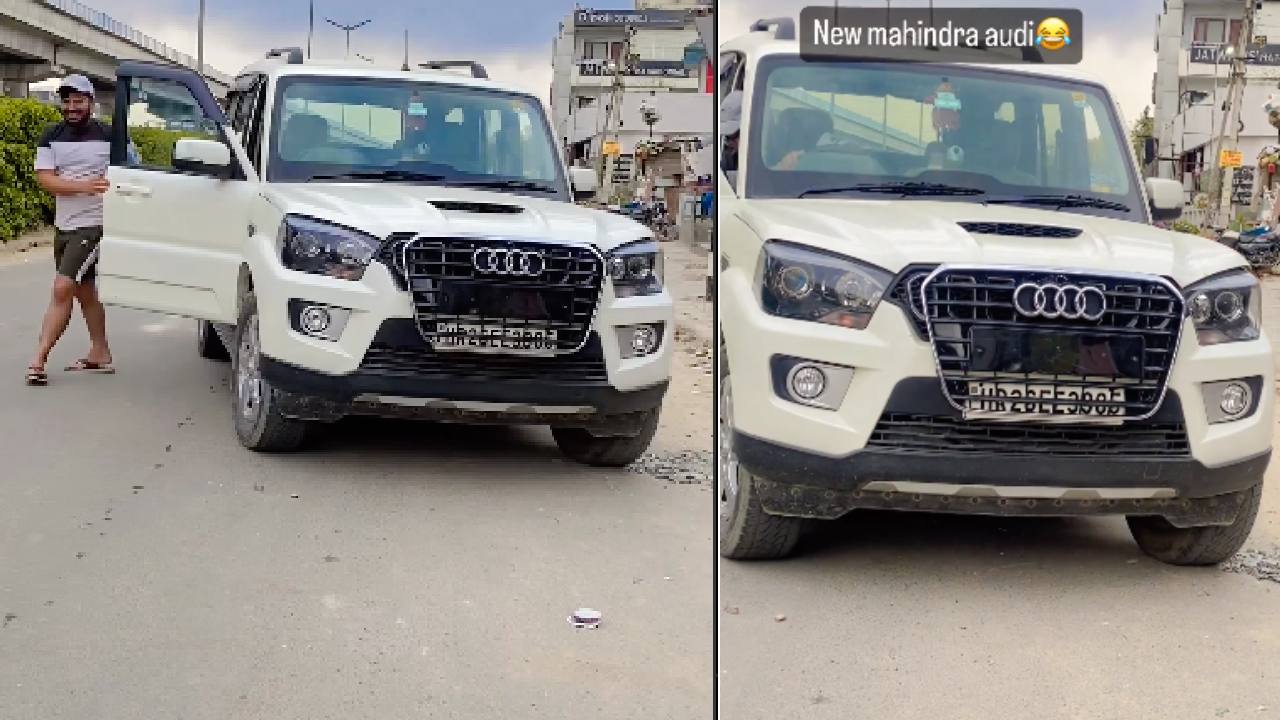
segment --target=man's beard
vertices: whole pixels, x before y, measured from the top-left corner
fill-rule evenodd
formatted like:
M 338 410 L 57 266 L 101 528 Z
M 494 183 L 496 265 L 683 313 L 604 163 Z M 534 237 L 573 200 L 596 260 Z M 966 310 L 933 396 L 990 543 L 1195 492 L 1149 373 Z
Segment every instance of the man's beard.
M 91 117 L 91 113 L 88 111 L 82 111 L 77 114 L 77 119 L 73 119 L 73 115 L 69 111 L 63 110 L 64 121 L 73 126 L 82 126 L 86 124 Z

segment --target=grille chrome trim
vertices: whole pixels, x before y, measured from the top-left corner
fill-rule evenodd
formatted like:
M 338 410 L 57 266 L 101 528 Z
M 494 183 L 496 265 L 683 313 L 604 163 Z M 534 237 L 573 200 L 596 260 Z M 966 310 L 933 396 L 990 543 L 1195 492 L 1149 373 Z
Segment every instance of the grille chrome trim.
M 507 282 L 531 289 L 578 291 L 589 289 L 592 293 L 590 314 L 582 318 L 580 331 L 582 338 L 576 345 L 530 351 L 510 348 L 441 348 L 437 352 L 530 357 L 550 357 L 577 353 L 587 345 L 592 335 L 603 298 L 606 269 L 605 255 L 595 245 L 552 242 L 533 239 L 480 235 L 435 236 L 404 232 L 390 234 L 377 255 L 379 259 L 388 264 L 410 295 L 414 321 L 423 340 L 434 348 L 433 335 L 423 329 L 423 322 L 437 322 L 440 314 L 424 313 L 417 295 L 422 291 L 415 288 L 415 280 L 458 281 L 482 285 Z M 549 253 L 557 251 L 589 253 L 596 266 L 594 271 L 575 270 L 568 273 L 590 273 L 589 281 L 578 286 L 568 285 L 559 286 L 534 278 L 477 275 L 439 278 L 414 277 L 408 254 L 416 243 L 441 243 L 447 249 L 450 243 L 460 242 L 475 245 L 487 244 L 502 247 L 534 247 Z M 508 323 L 504 318 L 502 323 L 490 323 L 504 327 L 521 326 L 546 327 L 563 330 L 566 324 L 579 331 L 576 321 L 515 321 Z M 446 322 L 470 322 L 475 318 L 445 313 Z M 473 270 L 468 252 L 467 269 Z M 571 298 L 570 305 L 577 303 L 578 298 Z
M 925 341 L 929 340 L 923 309 L 920 304 L 924 298 L 919 292 L 913 293 L 911 289 L 920 290 L 921 283 L 938 267 L 932 264 L 912 264 L 898 272 L 885 294 L 883 301 L 888 302 L 900 308 L 906 315 L 917 337 Z
M 1166 277 L 1148 274 L 1075 268 L 1010 265 L 943 264 L 936 267 L 920 285 L 921 303 L 924 309 L 929 342 L 934 355 L 935 365 L 945 400 L 962 414 L 966 408 L 954 398 L 948 384 L 948 377 L 938 350 L 939 342 L 954 343 L 957 339 L 937 338 L 935 331 L 935 320 L 929 301 L 929 290 L 941 275 L 954 272 L 993 273 L 1019 273 L 1037 275 L 1059 275 L 1074 279 L 1073 276 L 1121 280 L 1158 285 L 1164 288 L 1178 307 L 1179 312 L 1164 316 L 1173 321 L 1174 329 L 1160 334 L 1171 335 L 1169 349 L 1156 348 L 1155 352 L 1170 355 L 1164 365 L 1158 394 L 1142 414 L 1126 415 L 1118 418 L 1110 416 L 1071 416 L 1073 422 L 1083 425 L 1101 425 L 1146 420 L 1155 415 L 1164 401 L 1180 347 L 1184 326 L 1188 317 L 1188 309 L 1181 289 Z M 1021 381 L 1034 384 L 1045 382 L 1052 384 L 1090 385 L 1086 380 L 1064 383 L 1054 379 L 1039 380 L 1028 377 Z M 1021 422 L 1034 423 L 1054 422 L 1054 419 L 1029 413 Z M 1122 333 L 1120 328 L 1105 328 L 1100 333 Z M 1049 323 L 1037 323 L 1026 327 L 1053 328 Z M 964 338 L 958 342 L 968 343 L 970 339 Z M 1144 359 L 1144 372 L 1148 369 Z M 1131 404 L 1126 399 L 1125 408 Z M 1145 352 L 1154 352 L 1149 348 Z

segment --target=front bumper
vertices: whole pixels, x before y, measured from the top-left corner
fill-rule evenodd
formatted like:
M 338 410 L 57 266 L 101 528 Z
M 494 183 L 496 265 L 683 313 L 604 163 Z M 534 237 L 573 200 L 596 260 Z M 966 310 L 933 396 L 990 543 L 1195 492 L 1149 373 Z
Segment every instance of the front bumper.
M 843 458 L 828 458 L 739 434 L 733 443 L 741 466 L 756 476 L 756 492 L 765 510 L 772 514 L 832 520 L 858 508 L 987 514 L 1048 516 L 1102 514 L 1162 515 L 1179 527 L 1228 523 L 1236 516 L 1234 500 L 1222 496 L 1260 484 L 1270 458 L 1270 451 L 1226 466 L 1209 468 L 1193 459 L 1137 459 L 1055 458 L 943 455 L 916 455 L 885 450 L 862 451 Z
M 903 310 L 883 302 L 865 331 L 776 318 L 761 311 L 748 277 L 735 273 L 721 276 L 721 324 L 732 381 L 736 451 L 742 466 L 757 478 L 758 494 L 766 510 L 776 514 L 831 518 L 861 506 L 960 512 L 1054 515 L 1109 513 L 1164 515 L 1177 525 L 1228 523 L 1236 511 L 1225 495 L 1260 483 L 1270 455 L 1274 407 L 1274 368 L 1268 338 L 1201 348 L 1188 319 L 1162 408 L 1149 422 L 1175 426 L 1180 439 L 1177 451 L 1090 453 L 1088 448 L 1043 451 L 1013 442 L 979 452 L 949 452 L 946 447 L 883 443 L 884 418 L 891 413 L 938 418 L 959 428 L 973 429 L 943 397 L 931 345 L 917 335 Z M 804 405 L 782 398 L 775 386 L 774 359 L 781 355 L 852 369 L 851 381 L 834 409 Z M 1259 388 L 1256 410 L 1241 420 L 1213 424 L 1207 416 L 1201 387 L 1207 383 L 1252 377 Z M 1144 423 L 1125 423 L 1121 429 L 1144 430 Z
M 395 318 L 384 323 L 372 341 L 363 363 L 354 372 L 334 375 L 303 368 L 278 358 L 263 356 L 261 364 L 263 376 L 282 392 L 281 409 L 286 416 L 314 420 L 332 420 L 347 414 L 360 414 L 474 422 L 490 420 L 506 423 L 528 422 L 587 427 L 604 419 L 647 412 L 660 406 L 668 385 L 667 381 L 625 392 L 609 383 L 601 340 L 595 333 L 581 352 L 549 359 L 525 359 L 502 356 L 451 355 L 433 352 L 420 337 L 412 320 Z
M 720 322 L 732 379 L 735 429 L 740 433 L 825 458 L 842 459 L 866 448 L 897 385 L 906 379 L 923 379 L 940 388 L 932 347 L 915 332 L 903 309 L 882 302 L 865 331 L 772 317 L 761 310 L 749 277 L 740 272 L 721 275 Z M 1256 341 L 1200 346 L 1188 318 L 1168 383 L 1168 395 L 1180 398 L 1191 457 L 1207 468 L 1227 466 L 1271 450 L 1274 410 L 1274 368 L 1270 343 L 1265 334 Z M 806 406 L 779 397 L 773 388 L 772 358 L 779 354 L 853 369 L 851 381 L 836 410 Z M 1239 378 L 1261 378 L 1257 410 L 1245 419 L 1211 425 L 1201 401 L 1203 384 Z
M 312 373 L 331 386 L 329 379 L 359 373 L 370 346 L 376 342 L 385 325 L 391 321 L 413 322 L 414 312 L 411 295 L 399 287 L 389 269 L 378 261 L 371 264 L 360 281 L 346 281 L 285 269 L 266 244 L 250 246 L 249 253 L 259 314 L 260 342 L 263 355 L 282 364 Z M 665 384 L 670 376 L 674 337 L 674 313 L 672 299 L 667 291 L 644 297 L 616 298 L 611 283 L 606 282 L 591 329 L 599 338 L 609 386 L 623 395 Z M 350 316 L 337 342 L 306 336 L 292 329 L 288 309 L 291 299 L 351 310 Z M 618 326 L 663 323 L 664 331 L 658 351 L 642 357 L 623 358 L 618 341 Z

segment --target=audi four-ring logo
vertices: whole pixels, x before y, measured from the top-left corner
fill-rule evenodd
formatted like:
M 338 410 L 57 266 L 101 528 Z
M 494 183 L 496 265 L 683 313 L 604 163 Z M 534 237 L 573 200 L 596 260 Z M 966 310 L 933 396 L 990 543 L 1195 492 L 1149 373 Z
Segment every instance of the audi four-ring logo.
M 1029 318 L 1040 317 L 1048 319 L 1064 318 L 1064 319 L 1097 321 L 1102 318 L 1107 309 L 1106 297 L 1102 291 L 1095 287 L 1070 285 L 1023 283 L 1016 288 L 1013 298 L 1014 307 L 1022 315 Z
M 534 277 L 540 276 L 546 268 L 545 259 L 541 252 L 536 251 L 500 248 L 476 248 L 472 256 L 473 266 L 479 273 L 488 274 Z

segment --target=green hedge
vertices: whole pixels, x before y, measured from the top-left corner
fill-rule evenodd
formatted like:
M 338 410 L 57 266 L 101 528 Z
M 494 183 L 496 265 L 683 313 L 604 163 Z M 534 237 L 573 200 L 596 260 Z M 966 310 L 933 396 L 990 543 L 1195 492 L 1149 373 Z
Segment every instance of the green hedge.
M 51 221 L 53 216 L 53 198 L 37 186 L 34 169 L 35 147 L 41 135 L 50 124 L 58 122 L 61 118 L 60 112 L 55 108 L 33 100 L 8 98 L 0 98 L 0 242 L 7 242 L 45 222 Z
M 172 131 L 158 128 L 136 127 L 130 127 L 129 134 L 137 150 L 144 166 L 172 167 L 173 150 L 177 140 L 182 137 L 195 137 L 206 138 L 207 136 L 192 132 Z
M 35 179 L 34 162 L 35 148 L 39 138 L 49 126 L 61 120 L 61 113 L 57 108 L 32 100 L 0 97 L 0 243 L 7 242 L 27 231 L 53 220 L 54 198 L 39 187 Z M 172 166 L 173 147 L 179 137 L 200 135 L 196 133 L 137 127 L 129 130 L 144 165 L 166 167 Z

